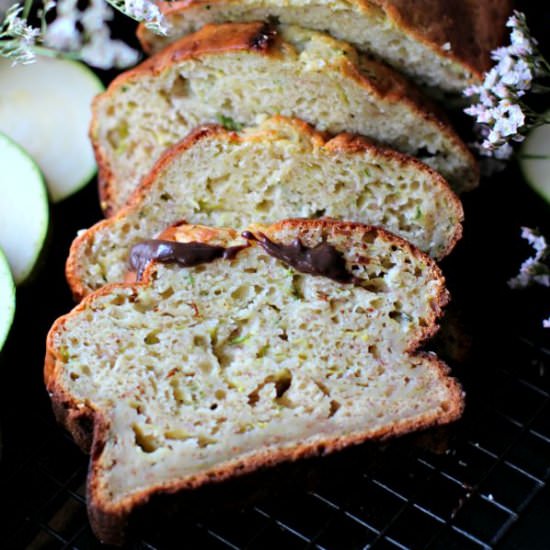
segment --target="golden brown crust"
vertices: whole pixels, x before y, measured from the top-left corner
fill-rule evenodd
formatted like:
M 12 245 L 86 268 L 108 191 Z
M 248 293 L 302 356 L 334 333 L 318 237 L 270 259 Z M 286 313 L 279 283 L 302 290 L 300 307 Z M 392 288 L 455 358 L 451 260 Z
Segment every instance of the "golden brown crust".
M 235 142 L 258 141 L 262 140 L 262 133 L 258 132 L 253 135 L 240 134 L 226 130 L 221 126 L 212 124 L 202 126 L 192 131 L 189 135 L 166 151 L 155 164 L 148 175 L 144 177 L 133 193 L 125 206 L 110 218 L 99 222 L 77 237 L 72 243 L 66 265 L 65 273 L 75 301 L 79 301 L 90 291 L 84 286 L 79 274 L 79 251 L 94 239 L 95 233 L 113 224 L 118 220 L 126 216 L 127 212 L 138 206 L 147 194 L 158 176 L 176 157 L 203 140 L 215 137 Z M 330 153 L 360 154 L 371 150 L 376 155 L 391 160 L 396 160 L 404 166 L 413 166 L 418 170 L 429 174 L 431 179 L 447 193 L 448 200 L 456 214 L 457 223 L 455 232 L 447 246 L 441 253 L 440 258 L 450 253 L 462 236 L 463 209 L 459 199 L 449 186 L 445 179 L 435 171 L 417 159 L 391 149 L 383 147 L 365 137 L 353 134 L 345 133 L 332 137 L 325 133 L 318 132 L 310 125 L 299 119 L 291 119 L 276 115 L 271 120 L 289 123 L 297 127 L 300 133 L 305 134 L 317 148 L 323 147 Z M 180 220 L 169 220 L 170 224 Z
M 136 292 L 138 288 L 150 285 L 155 266 L 153 261 L 145 270 L 142 282 L 130 284 L 111 284 L 88 296 L 68 314 L 58 319 L 48 333 L 45 367 L 45 382 L 56 411 L 65 411 L 57 415 L 58 419 L 80 443 L 84 439 L 83 448 L 92 450 L 87 487 L 87 492 L 90 522 L 95 533 L 102 541 L 113 544 L 121 544 L 124 539 L 129 516 L 137 508 L 147 503 L 154 494 L 170 494 L 199 487 L 205 484 L 217 482 L 285 461 L 292 461 L 311 456 L 327 454 L 369 440 L 378 440 L 396 436 L 412 431 L 450 422 L 460 417 L 464 406 L 464 397 L 461 387 L 455 379 L 448 376 L 449 368 L 432 354 L 420 352 L 416 354 L 429 361 L 437 372 L 438 379 L 447 389 L 449 397 L 440 410 L 375 430 L 301 443 L 274 450 L 265 450 L 234 460 L 201 473 L 139 491 L 116 503 L 106 499 L 101 483 L 101 457 L 108 435 L 109 427 L 104 417 L 91 407 L 84 413 L 93 424 L 93 443 L 89 446 L 89 435 L 92 431 L 88 429 L 87 438 L 83 438 L 82 428 L 74 419 L 79 413 L 79 407 L 75 400 L 69 396 L 59 382 L 59 373 L 63 360 L 61 352 L 54 347 L 54 337 L 69 318 L 84 310 L 99 296 L 109 295 L 116 288 L 129 288 Z M 437 302 L 433 307 L 433 325 L 441 309 L 448 299 L 443 277 L 435 262 L 407 242 L 377 227 L 331 220 L 286 220 L 265 228 L 268 235 L 283 230 L 293 230 L 299 235 L 309 230 L 320 229 L 323 235 L 334 234 L 340 236 L 360 232 L 367 234 L 374 231 L 377 235 L 405 248 L 430 266 L 434 278 L 440 282 Z M 433 333 L 432 327 L 426 327 L 423 337 Z M 412 355 L 421 338 L 409 347 Z M 200 230 L 195 237 L 200 241 Z
M 506 31 L 505 22 L 511 13 L 514 2 L 509 0 L 416 0 L 412 8 L 410 0 L 371 0 L 382 8 L 395 25 L 404 30 L 415 39 L 425 44 L 440 56 L 452 59 L 470 70 L 477 79 L 481 80 L 484 72 L 488 70 L 492 64 L 490 56 L 491 51 L 502 44 Z M 449 50 L 444 49 L 445 44 L 451 45 Z M 364 0 L 357 1 L 364 4 Z
M 371 12 L 374 6 L 380 8 L 392 23 L 410 37 L 424 44 L 439 56 L 450 59 L 462 65 L 465 70 L 470 71 L 476 80 L 481 80 L 483 75 L 492 65 L 490 52 L 502 44 L 506 33 L 505 22 L 511 13 L 514 5 L 514 0 L 416 0 L 413 6 L 410 0 L 349 0 L 358 11 Z M 186 9 L 214 3 L 233 3 L 226 0 L 185 0 L 173 2 L 160 2 L 159 6 L 165 15 L 183 13 Z M 142 22 L 137 31 L 138 38 L 145 52 L 151 53 L 152 45 L 149 39 L 150 35 Z
M 159 74 L 174 63 L 187 59 L 239 50 L 274 56 L 278 54 L 281 46 L 280 40 L 273 29 L 260 22 L 254 23 L 230 23 L 206 26 L 196 33 L 184 37 L 135 68 L 120 75 L 113 81 L 106 91 L 95 99 L 90 133 L 98 165 L 100 200 L 106 216 L 112 215 L 115 211 L 113 198 L 116 193 L 116 182 L 107 157 L 95 135 L 98 122 L 97 105 L 113 94 L 126 83 L 143 76 Z M 372 95 L 382 100 L 407 106 L 420 117 L 436 125 L 441 132 L 461 153 L 468 163 L 469 167 L 468 181 L 464 182 L 463 189 L 471 189 L 477 186 L 479 178 L 479 172 L 476 160 L 471 152 L 454 130 L 442 110 L 422 94 L 418 88 L 391 68 L 364 55 L 357 56 L 351 47 L 350 56 L 343 56 L 339 69 L 347 77 L 351 78 Z M 259 41 L 262 47 L 258 48 L 250 45 Z

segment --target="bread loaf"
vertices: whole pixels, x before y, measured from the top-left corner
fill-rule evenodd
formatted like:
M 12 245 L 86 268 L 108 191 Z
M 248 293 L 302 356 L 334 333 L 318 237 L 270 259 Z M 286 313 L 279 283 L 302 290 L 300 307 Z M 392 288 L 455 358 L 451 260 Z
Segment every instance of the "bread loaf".
M 165 149 L 177 142 L 199 124 L 221 122 L 232 128 L 255 125 L 264 115 L 279 114 L 301 118 L 320 130 L 335 133 L 347 131 L 369 136 L 394 148 L 418 157 L 442 173 L 458 192 L 475 187 L 478 179 L 476 163 L 468 150 L 446 121 L 429 106 L 415 88 L 391 70 L 357 52 L 346 44 L 319 33 L 294 27 L 282 27 L 277 31 L 261 23 L 209 25 L 196 34 L 187 36 L 136 68 L 119 76 L 94 103 L 91 136 L 98 161 L 103 207 L 109 215 L 121 208 L 137 185 Z
M 84 299 L 72 312 L 56 321 L 48 336 L 45 377 L 57 417 L 91 456 L 87 489 L 90 518 L 95 533 L 105 542 L 119 543 L 130 513 L 154 494 L 179 492 L 287 460 L 331 452 L 369 439 L 386 437 L 454 420 L 462 413 L 462 391 L 435 355 L 414 351 L 433 331 L 447 296 L 441 273 L 432 260 L 407 243 L 383 230 L 362 225 L 322 220 L 285 221 L 272 226 L 252 226 L 245 239 L 232 230 L 181 225 L 174 236 L 185 253 L 177 257 L 189 267 L 173 263 L 150 263 L 141 283 L 109 285 Z M 192 263 L 206 250 L 215 252 L 208 263 Z
M 328 33 L 338 39 L 350 43 L 360 50 L 370 52 L 421 84 L 449 92 L 460 93 L 469 84 L 480 81 L 484 72 L 491 67 L 490 52 L 502 44 L 505 33 L 505 22 L 511 11 L 513 2 L 509 0 L 415 0 L 332 0 L 328 1 L 310 0 L 188 0 L 159 3 L 171 27 L 166 37 L 156 35 L 141 24 L 138 30 L 138 36 L 144 49 L 150 53 L 158 51 L 170 43 L 211 23 L 258 21 L 275 18 L 282 23 L 296 25 Z
M 269 223 L 280 219 L 299 217 L 327 217 L 379 225 L 401 236 L 436 258 L 446 256 L 461 235 L 462 208 L 458 199 L 439 175 L 414 158 L 375 146 L 364 138 L 346 133 L 328 140 L 302 122 L 273 116 L 258 127 L 238 133 L 228 131 L 218 125 L 198 129 L 167 152 L 140 185 L 129 205 L 110 218 L 98 223 L 75 240 L 67 264 L 67 278 L 77 300 L 107 283 L 123 281 L 128 268 L 129 250 L 139 241 L 156 235 L 173 223 L 181 221 L 217 226 L 244 227 L 253 222 Z

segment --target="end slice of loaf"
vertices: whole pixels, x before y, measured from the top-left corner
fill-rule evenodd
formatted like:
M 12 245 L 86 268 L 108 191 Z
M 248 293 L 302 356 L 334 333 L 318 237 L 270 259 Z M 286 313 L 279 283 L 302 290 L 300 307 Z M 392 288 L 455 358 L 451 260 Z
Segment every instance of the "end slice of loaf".
M 505 22 L 511 11 L 513 2 L 509 0 L 466 0 L 462 1 L 434 0 L 415 1 L 413 6 L 410 0 L 298 0 L 187 0 L 178 2 L 161 2 L 161 7 L 171 27 L 167 36 L 156 35 L 142 24 L 138 27 L 138 36 L 144 49 L 150 53 L 157 52 L 181 37 L 194 32 L 211 23 L 263 21 L 274 18 L 284 24 L 296 25 L 328 33 L 338 39 L 350 43 L 360 50 L 370 52 L 423 85 L 432 86 L 444 91 L 459 93 L 472 81 L 479 82 L 492 63 L 490 52 L 502 44 L 505 33 Z
M 45 378 L 57 417 L 91 456 L 87 491 L 91 522 L 96 534 L 106 542 L 120 542 L 129 514 L 156 493 L 171 493 L 218 481 L 278 462 L 336 450 L 374 438 L 388 437 L 459 418 L 463 405 L 462 390 L 435 355 L 415 351 L 419 343 L 435 331 L 437 319 L 447 298 L 443 277 L 432 260 L 407 243 L 376 227 L 324 220 L 284 221 L 272 226 L 251 226 L 252 233 L 286 245 L 298 239 L 309 249 L 326 242 L 342 255 L 347 270 L 355 276 L 353 285 L 301 272 L 269 254 L 255 241 L 232 257 L 186 268 L 173 264 L 149 263 L 142 283 L 110 285 L 91 295 L 67 315 L 57 320 L 48 335 Z M 176 234 L 180 241 L 232 246 L 246 243 L 235 231 L 183 225 Z
M 364 138 L 345 133 L 329 140 L 299 120 L 272 117 L 259 126 L 236 134 L 219 126 L 201 127 L 164 154 L 141 184 L 128 205 L 112 217 L 97 224 L 78 237 L 71 248 L 66 271 L 74 296 L 78 299 L 107 283 L 123 281 L 128 268 L 129 251 L 137 242 L 157 235 L 168 226 L 182 220 L 192 223 L 243 228 L 253 222 L 270 223 L 279 219 L 326 217 L 379 225 L 411 242 L 437 259 L 446 255 L 460 237 L 463 214 L 460 202 L 441 176 L 414 158 L 376 146 Z
M 358 53 L 348 45 L 323 34 L 294 27 L 281 27 L 277 30 L 260 23 L 212 25 L 182 39 L 136 68 L 121 75 L 94 102 L 91 136 L 98 161 L 103 206 L 109 214 L 123 206 L 138 183 L 164 151 L 201 124 L 224 122 L 232 127 L 253 126 L 264 116 L 277 114 L 299 118 L 322 130 L 334 134 L 347 131 L 368 136 L 395 149 L 418 157 L 443 174 L 458 192 L 474 187 L 478 180 L 477 166 L 470 152 L 443 117 L 439 115 L 415 88 L 392 70 Z

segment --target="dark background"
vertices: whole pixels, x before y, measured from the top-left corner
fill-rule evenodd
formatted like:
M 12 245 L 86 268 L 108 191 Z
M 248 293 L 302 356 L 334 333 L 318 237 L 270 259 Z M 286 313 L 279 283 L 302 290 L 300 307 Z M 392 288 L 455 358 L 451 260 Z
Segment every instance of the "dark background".
M 454 298 L 447 323 L 458 327 L 464 353 L 467 360 L 448 359 L 468 393 L 465 417 L 452 427 L 410 436 L 385 445 L 367 444 L 332 456 L 286 465 L 188 495 L 175 507 L 154 506 L 139 519 L 138 537 L 130 544 L 136 548 L 364 548 L 469 548 L 550 549 L 550 331 L 542 329 L 542 319 L 550 316 L 550 288 L 511 291 L 505 284 L 532 250 L 520 237 L 520 226 L 538 227 L 550 237 L 550 208 L 528 188 L 514 163 L 504 172 L 484 182 L 480 188 L 464 197 L 466 215 L 465 234 L 454 253 L 442 265 Z M 1 359 L 0 424 L 2 431 L 2 456 L 0 466 L 0 497 L 5 510 L 0 517 L 0 548 L 99 548 L 88 527 L 83 489 L 88 462 L 54 420 L 42 380 L 45 335 L 54 320 L 74 306 L 64 278 L 64 264 L 70 244 L 79 228 L 88 227 L 101 217 L 94 181 L 88 187 L 51 210 L 51 238 L 42 270 L 31 284 L 18 290 L 16 319 Z M 550 10 L 525 1 L 522 6 L 544 51 L 549 52 Z M 106 83 L 114 75 L 100 72 Z

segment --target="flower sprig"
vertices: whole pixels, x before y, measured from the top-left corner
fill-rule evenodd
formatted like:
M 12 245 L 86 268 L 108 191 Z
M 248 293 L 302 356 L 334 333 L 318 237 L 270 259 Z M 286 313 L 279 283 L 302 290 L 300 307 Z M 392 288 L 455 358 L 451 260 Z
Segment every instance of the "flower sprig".
M 513 289 L 522 289 L 536 284 L 550 288 L 550 266 L 548 262 L 550 261 L 550 248 L 544 236 L 536 230 L 527 227 L 523 227 L 521 236 L 534 248 L 534 255 L 530 257 L 521 264 L 519 274 L 508 281 L 508 285 Z M 550 328 L 550 317 L 543 321 L 543 328 Z
M 160 35 L 166 35 L 168 31 L 168 25 L 158 6 L 149 0 L 106 0 L 109 4 L 127 16 L 135 20 L 144 22 L 147 28 Z
M 480 139 L 474 146 L 480 155 L 501 160 L 509 159 L 514 152 L 513 143 L 523 141 L 528 130 L 534 127 L 550 122 L 541 115 L 529 108 L 523 99 L 528 92 L 537 93 L 550 92 L 550 88 L 541 83 L 550 76 L 550 65 L 539 51 L 537 42 L 530 34 L 525 15 L 515 10 L 505 25 L 511 29 L 509 45 L 492 51 L 492 59 L 497 63 L 485 76 L 484 81 L 478 85 L 473 85 L 465 89 L 464 95 L 469 98 L 476 98 L 477 102 L 465 109 L 466 113 L 476 118 L 477 128 Z
M 0 56 L 9 57 L 15 63 L 27 64 L 33 62 L 35 58 L 35 54 L 33 48 L 41 31 L 28 25 L 24 17 L 22 17 L 23 7 L 19 5 L 15 4 L 8 9 L 4 19 L 0 27 Z
M 25 0 L 25 5 L 16 4 L 10 7 L 0 25 L 0 56 L 7 57 L 15 63 L 33 63 L 38 55 L 43 55 L 80 59 L 95 67 L 106 69 L 112 67 L 123 68 L 135 64 L 139 58 L 139 53 L 120 40 L 112 39 L 109 24 L 114 15 L 111 6 L 133 19 L 144 22 L 147 27 L 159 34 L 166 34 L 168 26 L 158 6 L 150 0 L 88 0 L 83 9 L 79 0 L 42 0 L 42 7 L 37 11 L 40 27 L 33 27 L 29 21 L 29 14 L 33 5 L 33 0 Z

